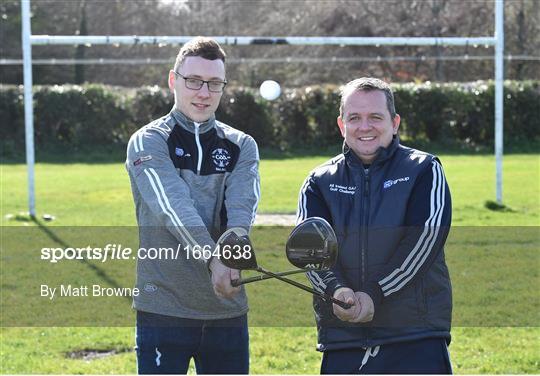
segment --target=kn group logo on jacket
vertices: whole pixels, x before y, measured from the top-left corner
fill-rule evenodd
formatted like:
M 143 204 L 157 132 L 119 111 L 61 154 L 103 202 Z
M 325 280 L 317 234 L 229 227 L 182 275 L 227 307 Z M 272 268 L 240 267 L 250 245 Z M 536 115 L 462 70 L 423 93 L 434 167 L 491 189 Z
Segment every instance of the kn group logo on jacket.
M 407 176 L 408 177 L 404 177 L 393 180 L 388 180 L 383 183 L 383 189 L 386 189 L 391 187 L 392 186 L 401 182 L 406 182 L 410 180 L 411 179 Z

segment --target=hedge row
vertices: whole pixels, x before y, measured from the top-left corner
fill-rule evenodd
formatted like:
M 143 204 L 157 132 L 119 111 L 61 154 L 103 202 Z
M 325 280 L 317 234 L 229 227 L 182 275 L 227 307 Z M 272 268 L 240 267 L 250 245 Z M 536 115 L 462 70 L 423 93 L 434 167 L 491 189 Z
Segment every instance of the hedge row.
M 168 91 L 155 87 L 130 89 L 91 84 L 83 86 L 64 85 L 36 87 L 34 93 L 35 142 L 38 147 L 48 145 L 76 148 L 92 145 L 126 144 L 130 136 L 137 128 L 168 112 L 174 103 Z M 252 135 L 262 147 L 278 147 L 284 149 L 297 145 L 304 147 L 322 147 L 339 143 L 341 138 L 336 125 L 339 102 L 338 87 L 323 86 L 286 90 L 278 100 L 271 102 L 263 100 L 253 88 L 232 88 L 224 95 L 217 115 L 218 119 Z M 402 118 L 401 136 L 415 141 L 445 144 L 492 145 L 494 129 L 494 85 L 489 81 L 461 84 L 409 84 L 395 85 L 396 107 Z M 504 112 L 505 140 L 509 142 L 536 141 L 540 138 L 540 87 L 538 81 L 505 82 Z M 0 90 L 0 117 L 2 121 L 1 134 L 3 154 L 12 154 L 24 144 L 23 87 L 3 86 Z

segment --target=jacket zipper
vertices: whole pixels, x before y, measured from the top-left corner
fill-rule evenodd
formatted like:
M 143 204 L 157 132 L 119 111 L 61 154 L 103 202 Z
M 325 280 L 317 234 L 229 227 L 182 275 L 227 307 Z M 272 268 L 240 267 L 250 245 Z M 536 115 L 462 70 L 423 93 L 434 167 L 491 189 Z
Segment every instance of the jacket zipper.
M 362 289 L 365 285 L 366 281 L 367 261 L 366 261 L 368 229 L 369 216 L 370 204 L 370 180 L 369 169 L 364 169 L 364 182 L 363 203 L 364 201 L 363 209 L 361 246 L 362 252 L 362 270 L 361 277 Z M 371 332 L 369 328 L 365 328 L 364 330 L 366 342 L 370 342 Z
M 363 199 L 364 203 L 363 208 L 362 229 L 361 233 L 362 235 L 361 239 L 362 259 L 362 264 L 361 283 L 363 287 L 366 280 L 366 263 L 367 241 L 367 231 L 369 216 L 369 202 L 370 184 L 370 180 L 369 169 L 364 169 L 364 191 L 363 193 L 364 197 Z
M 195 131 L 195 140 L 197 145 L 198 151 L 197 173 L 197 175 L 200 175 L 200 173 L 202 162 L 202 147 L 200 143 L 199 134 L 199 130 L 200 124 L 195 122 L 194 121 Z

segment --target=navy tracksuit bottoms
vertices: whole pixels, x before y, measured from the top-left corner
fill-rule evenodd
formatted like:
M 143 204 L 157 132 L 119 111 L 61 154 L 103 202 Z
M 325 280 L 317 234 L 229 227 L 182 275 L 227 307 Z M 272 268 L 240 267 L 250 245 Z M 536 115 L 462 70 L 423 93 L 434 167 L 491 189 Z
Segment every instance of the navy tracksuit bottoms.
M 364 348 L 347 349 L 324 352 L 321 368 L 321 374 L 452 374 L 452 369 L 445 338 L 433 338 L 414 341 L 382 345 L 364 349 Z
M 195 367 L 198 374 L 249 374 L 249 344 L 247 315 L 229 319 L 215 320 L 196 320 L 173 317 L 137 311 L 136 346 L 138 374 L 186 374 L 192 357 L 195 362 Z

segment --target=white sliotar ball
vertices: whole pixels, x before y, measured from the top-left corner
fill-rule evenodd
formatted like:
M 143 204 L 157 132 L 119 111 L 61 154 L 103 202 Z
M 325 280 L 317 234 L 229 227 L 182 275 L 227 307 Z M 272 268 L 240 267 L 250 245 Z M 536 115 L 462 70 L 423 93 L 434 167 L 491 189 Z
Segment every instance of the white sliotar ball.
M 267 100 L 273 100 L 277 99 L 280 95 L 281 93 L 281 89 L 279 83 L 275 81 L 271 80 L 266 80 L 261 84 L 260 89 L 260 93 L 263 98 Z

